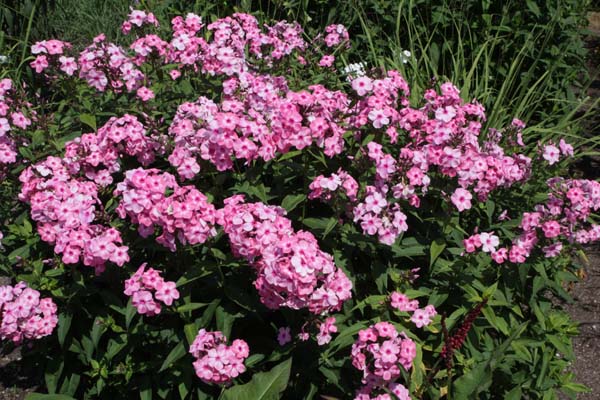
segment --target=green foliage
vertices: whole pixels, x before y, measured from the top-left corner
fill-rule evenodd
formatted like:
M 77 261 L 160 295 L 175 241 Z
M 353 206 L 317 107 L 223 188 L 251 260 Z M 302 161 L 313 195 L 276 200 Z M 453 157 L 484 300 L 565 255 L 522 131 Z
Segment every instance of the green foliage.
M 293 151 L 265 164 L 237 165 L 235 174 L 212 171 L 191 182 L 218 204 L 232 194 L 245 193 L 250 200 L 283 206 L 298 229 L 309 229 L 354 282 L 354 296 L 335 317 L 339 332 L 328 346 L 319 349 L 313 341 L 280 347 L 276 343 L 277 327 L 316 322 L 308 312 L 270 311 L 262 304 L 250 284 L 254 275 L 248 266 L 233 257 L 223 234 L 204 246 L 183 246 L 173 253 L 143 238 L 125 221 L 115 222 L 127 241 L 140 251 L 123 270 L 113 266 L 99 277 L 86 269 L 65 265 L 38 236 L 24 206 L 16 200 L 18 175 L 25 165 L 10 170 L 0 185 L 0 221 L 5 225 L 0 273 L 14 280 L 23 280 L 58 301 L 60 313 L 56 334 L 24 351 L 25 362 L 37 367 L 48 395 L 30 394 L 28 399 L 124 398 L 124 393 L 140 393 L 140 398 L 183 399 L 199 398 L 248 399 L 347 397 L 361 378 L 348 363 L 349 353 L 359 331 L 378 321 L 391 320 L 419 343 L 415 368 L 405 373 L 411 392 L 424 399 L 455 398 L 553 399 L 561 391 L 572 397 L 585 389 L 564 372 L 573 355 L 571 337 L 577 334 L 576 326 L 550 299 L 572 300 L 563 283 L 576 280 L 580 262 L 574 253 L 553 263 L 538 255 L 521 267 L 497 267 L 486 254 L 464 258 L 462 241 L 474 230 L 509 233 L 518 221 L 497 221 L 502 210 L 518 213 L 534 208 L 548 173 L 542 172 L 525 185 L 498 194 L 466 215 L 457 215 L 439 191 L 408 219 L 412 230 L 389 248 L 362 234 L 353 223 L 338 223 L 344 218 L 345 204 L 322 205 L 306 199 L 311 177 L 343 167 L 365 184 L 368 171 L 361 167 L 359 153 L 353 161 L 329 160 L 319 152 Z M 583 54 L 579 33 L 585 2 L 526 1 L 525 6 L 499 1 L 353 1 L 332 3 L 324 0 L 211 2 L 147 1 L 141 3 L 156 13 L 164 26 L 179 11 L 195 11 L 212 20 L 236 10 L 253 11 L 267 19 L 284 17 L 300 21 L 311 33 L 330 23 L 345 23 L 355 35 L 353 51 L 344 56 L 347 63 L 366 59 L 371 67 L 393 67 L 404 71 L 416 100 L 433 82 L 447 78 L 461 86 L 464 97 L 478 97 L 490 110 L 488 126 L 501 127 L 517 115 L 534 125 L 526 131 L 531 141 L 567 134 L 576 139 L 580 135 L 571 126 L 575 116 L 576 92 L 570 85 L 580 78 Z M 221 96 L 217 83 L 189 74 L 174 84 L 157 78 L 155 92 L 165 94 L 150 111 L 126 96 L 98 95 L 88 87 L 67 81 L 57 83 L 52 93 L 32 76 L 26 77 L 45 102 L 40 127 L 26 138 L 32 144 L 21 153 L 28 164 L 61 153 L 66 142 L 103 125 L 113 115 L 150 113 L 167 126 L 181 101 L 203 95 L 216 99 Z M 52 32 L 81 46 L 102 30 L 118 42 L 120 22 L 127 11 L 126 3 L 58 0 L 47 4 L 50 26 L 38 25 L 41 2 L 20 9 L 11 21 L 12 54 L 21 57 L 13 69 L 21 72 L 33 37 Z M 252 356 L 245 362 L 249 372 L 237 378 L 230 389 L 205 384 L 196 379 L 188 349 L 200 328 L 221 330 L 227 336 L 248 339 Z M 384 302 L 394 289 L 437 307 L 451 335 L 469 312 L 484 300 L 488 300 L 461 349 L 454 354 L 454 367 L 445 369 L 440 354 L 444 343 L 440 317 L 428 328 L 412 334 L 409 315 L 389 308 Z M 142 318 L 122 293 L 122 283 L 145 259 L 176 283 L 182 299 L 155 318 Z M 275 66 L 269 73 L 285 75 L 293 86 L 303 87 L 316 82 L 344 88 L 344 76 L 307 70 L 294 64 Z M 410 269 L 420 267 L 418 283 L 413 287 Z M 402 61 L 403 49 L 412 52 L 407 64 Z M 106 207 L 111 213 L 116 206 L 114 201 Z
M 536 0 L 520 1 L 470 0 L 465 1 L 445 0 L 408 0 L 396 1 L 382 0 L 331 2 L 299 0 L 293 1 L 273 0 L 267 2 L 266 13 L 270 16 L 298 20 L 305 26 L 320 28 L 332 23 L 341 23 L 348 26 L 353 39 L 353 52 L 348 56 L 347 63 L 366 61 L 369 67 L 397 68 L 409 81 L 413 99 L 419 99 L 432 82 L 449 80 L 461 88 L 465 101 L 476 97 L 489 111 L 487 127 L 506 125 L 514 117 L 528 121 L 530 127 L 525 133 L 531 140 L 568 137 L 579 146 L 597 147 L 597 140 L 588 137 L 577 125 L 578 120 L 595 112 L 598 104 L 585 97 L 585 90 L 590 83 L 585 63 L 586 52 L 582 38 L 583 29 L 587 26 L 586 12 L 590 0 Z M 406 56 L 403 51 L 410 51 L 410 57 Z
M 243 398 L 262 400 L 272 400 L 281 398 L 281 395 L 287 387 L 290 375 L 290 371 L 292 363 L 291 357 L 267 372 L 255 374 L 249 383 L 242 385 L 238 385 L 225 390 L 220 397 L 220 399 L 227 400 L 233 400 Z

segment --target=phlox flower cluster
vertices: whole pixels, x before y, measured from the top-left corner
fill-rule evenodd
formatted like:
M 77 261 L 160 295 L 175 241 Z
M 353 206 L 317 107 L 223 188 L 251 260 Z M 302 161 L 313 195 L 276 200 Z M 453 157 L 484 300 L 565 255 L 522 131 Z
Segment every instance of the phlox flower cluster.
M 433 305 L 428 305 L 421 309 L 419 306 L 418 300 L 411 300 L 405 295 L 399 292 L 393 292 L 390 296 L 390 303 L 391 307 L 399 311 L 412 313 L 411 320 L 416 326 L 417 328 L 421 328 L 430 324 L 433 318 L 438 314 Z
M 327 317 L 323 320 L 314 320 L 305 322 L 302 326 L 299 333 L 297 334 L 297 338 L 301 341 L 308 341 L 311 335 L 307 328 L 314 327 L 319 330 L 318 331 L 315 336 L 318 345 L 321 346 L 328 344 L 332 339 L 332 334 L 338 332 L 337 326 L 335 325 L 336 321 L 335 317 Z M 279 327 L 277 338 L 278 342 L 282 346 L 292 341 L 291 327 Z
M 573 156 L 573 147 L 562 139 L 560 139 L 559 146 L 558 148 L 554 143 L 551 142 L 543 147 L 542 158 L 547 161 L 550 166 L 560 161 L 560 155 L 567 157 Z
M 56 157 L 48 157 L 47 159 L 33 166 L 27 167 L 19 177 L 22 186 L 19 199 L 30 204 L 32 219 L 37 222 L 37 230 L 42 240 L 54 245 L 54 252 L 62 255 L 62 259 L 65 264 L 75 264 L 81 261 L 87 266 L 94 267 L 97 274 L 105 270 L 105 264 L 108 260 L 120 266 L 129 261 L 128 246 L 122 246 L 121 234 L 116 229 L 95 223 L 96 213 L 103 209 L 98 197 L 97 185 L 92 182 L 74 178 L 70 175 L 68 162 Z
M 317 343 L 321 346 L 326 344 L 330 342 L 332 338 L 331 334 L 338 331 L 337 327 L 335 324 L 336 320 L 335 317 L 327 317 L 324 321 L 319 324 L 319 332 L 317 335 Z
M 74 264 L 82 260 L 84 264 L 95 268 L 97 274 L 104 270 L 106 261 L 110 261 L 120 266 L 129 261 L 128 246 L 122 246 L 121 234 L 115 229 L 94 223 L 97 213 L 103 213 L 103 207 L 98 198 L 99 187 L 107 186 L 113 182 L 112 174 L 120 170 L 119 161 L 122 155 L 134 156 L 144 165 L 153 161 L 158 147 L 157 142 L 147 136 L 143 125 L 134 116 L 126 115 L 119 118 L 113 117 L 95 133 L 85 134 L 65 144 L 65 154 L 63 158 L 49 157 L 45 160 L 25 169 L 20 176 L 22 186 L 19 199 L 30 204 L 32 219 L 38 222 L 37 230 L 43 240 L 54 245 L 55 254 L 62 254 L 62 261 L 67 264 Z
M 401 375 L 401 368 L 407 371 L 411 369 L 413 361 L 416 355 L 416 344 L 403 333 L 399 333 L 390 322 L 379 322 L 366 329 L 359 331 L 357 341 L 353 344 L 351 352 L 352 365 L 363 373 L 362 383 L 363 387 L 358 390 L 355 400 L 391 399 L 391 397 L 381 397 L 376 394 L 387 388 L 399 398 L 405 400 L 410 400 L 409 394 L 404 386 L 396 381 Z
M 111 43 L 107 43 L 103 34 L 94 38 L 92 44 L 84 49 L 79 55 L 78 59 L 79 73 L 79 78 L 85 80 L 89 85 L 97 90 L 102 92 L 108 89 L 118 93 L 123 91 L 123 86 L 128 92 L 132 92 L 143 86 L 146 80 L 145 76 L 137 66 L 134 58 L 129 56 L 121 47 Z
M 313 180 L 309 186 L 310 192 L 308 195 L 309 200 L 318 198 L 327 201 L 332 200 L 334 194 L 338 189 L 343 191 L 347 198 L 351 201 L 356 201 L 359 186 L 357 182 L 350 174 L 340 168 L 337 173 L 332 174 L 327 177 L 320 175 L 313 179 Z
M 480 248 L 485 252 L 489 252 L 495 262 L 502 263 L 507 260 L 513 263 L 524 263 L 537 246 L 541 247 L 545 257 L 550 258 L 560 256 L 564 243 L 575 243 L 584 244 L 600 240 L 600 225 L 588 221 L 592 212 L 600 209 L 600 183 L 591 180 L 575 179 L 566 179 L 558 177 L 548 180 L 549 193 L 548 198 L 544 203 L 536 205 L 533 212 L 527 212 L 523 213 L 516 238 L 512 240 L 512 245 L 495 249 L 500 244 L 500 240 L 497 236 L 486 233 L 475 234 L 463 241 L 467 253 L 472 253 Z
M 17 143 L 15 140 L 18 132 L 27 129 L 32 123 L 32 118 L 35 118 L 35 113 L 31 108 L 31 104 L 20 99 L 15 92 L 16 89 L 11 79 L 5 78 L 0 81 L 0 167 L 4 164 L 11 164 L 16 162 L 17 152 Z M 27 108 L 29 117 L 24 112 Z
M 420 207 L 421 197 L 428 193 L 434 173 L 447 179 L 457 180 L 450 200 L 459 211 L 470 210 L 474 192 L 479 200 L 484 201 L 492 190 L 502 187 L 508 187 L 529 177 L 531 160 L 522 154 L 507 155 L 499 144 L 503 136 L 503 132 L 490 130 L 483 144 L 479 144 L 482 123 L 485 119 L 484 108 L 477 103 L 463 103 L 456 87 L 449 83 L 442 84 L 440 94 L 431 89 L 426 91 L 424 97 L 426 104 L 417 110 L 408 104 L 409 88 L 404 79 L 395 71 L 390 71 L 384 79 L 373 79 L 367 76 L 358 77 L 352 80 L 352 87 L 359 99 L 347 120 L 348 124 L 356 129 L 381 129 L 393 144 L 399 141 L 398 131 L 407 131 L 397 156 L 387 153 L 379 141 L 370 141 L 362 151 L 363 157 L 375 170 L 375 180 L 360 191 L 363 195 L 352 202 L 354 221 L 360 224 L 365 234 L 378 236 L 380 242 L 391 245 L 408 227 L 403 207 Z M 311 186 L 311 198 L 331 198 L 331 192 L 317 190 L 320 186 L 339 181 L 334 174 L 326 178 L 319 176 Z M 507 130 L 506 140 L 522 146 L 520 134 L 524 124 L 516 119 Z
M 159 314 L 161 310 L 160 301 L 165 305 L 169 306 L 180 297 L 175 282 L 170 281 L 166 281 L 160 276 L 160 272 L 152 268 L 146 269 L 147 264 L 143 263 L 133 275 L 125 281 L 124 295 L 132 297 L 132 303 L 139 313 L 143 315 L 152 316 Z
M 273 62 L 291 54 L 295 50 L 302 50 L 307 46 L 302 37 L 302 30 L 299 24 L 281 21 L 272 26 L 266 26 L 266 32 L 262 31 L 256 18 L 248 14 L 236 13 L 231 16 L 220 19 L 210 24 L 206 28 L 212 35 L 208 42 L 204 40 L 200 31 L 203 25 L 196 23 L 194 16 L 189 14 L 186 18 L 176 17 L 172 22 L 174 39 L 171 43 L 174 50 L 170 56 L 171 62 L 178 62 L 184 65 L 191 65 L 195 68 L 200 67 L 203 73 L 214 75 L 224 74 L 230 76 L 245 73 L 251 69 L 254 60 L 262 60 L 269 68 Z
M 350 45 L 349 38 L 349 34 L 347 30 L 344 25 L 338 24 L 333 24 L 335 25 L 330 25 L 325 28 L 326 35 L 324 41 L 327 47 L 334 47 L 344 43 L 348 48 Z
M 317 241 L 311 233 L 303 231 L 294 232 L 289 220 L 283 216 L 283 209 L 258 203 L 244 203 L 243 196 L 236 195 L 226 200 L 224 208 L 217 211 L 217 220 L 229 237 L 233 255 L 244 257 L 256 269 L 257 277 L 254 283 L 259 292 L 262 302 L 271 309 L 277 309 L 283 306 L 294 309 L 307 308 L 313 313 L 318 314 L 339 310 L 343 302 L 351 297 L 352 284 L 344 272 L 335 266 L 332 256 L 320 250 Z
M 29 288 L 25 282 L 21 282 L 13 286 L 0 286 L 0 339 L 5 340 L 10 340 L 17 344 L 21 343 L 27 339 L 39 339 L 52 333 L 58 322 L 57 311 L 57 307 L 51 298 L 40 298 L 40 293 L 33 289 Z
M 155 27 L 159 27 L 159 23 L 154 14 L 150 12 L 148 13 L 142 10 L 137 10 L 131 9 L 130 13 L 127 20 L 122 23 L 121 27 L 121 31 L 125 34 L 129 34 L 134 27 L 140 28 L 144 25 L 151 25 Z
M 227 340 L 220 330 L 212 332 L 201 329 L 190 347 L 189 351 L 196 359 L 193 364 L 197 376 L 202 380 L 207 383 L 225 384 L 246 370 L 244 363 L 249 354 L 249 348 L 245 340 L 237 339 L 229 346 L 225 344 Z
M 129 57 L 121 47 L 106 42 L 102 34 L 78 56 L 79 76 L 99 91 L 112 90 L 120 93 L 124 85 L 129 92 L 135 91 L 142 101 L 148 101 L 156 96 L 148 87 L 150 83 L 138 67 L 155 55 L 165 64 L 175 63 L 211 75 L 223 75 L 232 77 L 224 83 L 224 91 L 227 95 L 217 109 L 208 107 L 209 114 L 201 123 L 188 114 L 181 125 L 176 119 L 170 132 L 175 137 L 176 147 L 170 160 L 184 177 L 190 177 L 201 169 L 193 158 L 198 155 L 216 165 L 219 170 L 231 169 L 233 158 L 251 161 L 257 158 L 272 159 L 277 152 L 284 153 L 293 147 L 301 149 L 315 142 L 330 156 L 341 153 L 343 147 L 341 119 L 333 116 L 345 112 L 348 102 L 344 93 L 328 90 L 320 85 L 310 86 L 310 91 L 290 92 L 283 77 L 274 78 L 253 72 L 251 58 L 271 62 L 307 48 L 307 44 L 302 38 L 302 28 L 296 23 L 279 22 L 263 31 L 255 17 L 239 13 L 216 21 L 206 27 L 212 36 L 206 41 L 201 30 L 204 26 L 200 17 L 193 14 L 172 19 L 173 39 L 170 44 L 153 34 L 137 38 L 131 45 L 134 55 Z M 156 18 L 150 13 L 133 9 L 123 28 L 128 32 L 134 26 L 140 27 L 144 24 L 156 25 Z M 325 41 L 329 47 L 348 41 L 347 31 L 340 25 L 332 25 L 326 29 Z M 34 51 L 45 51 L 44 41 L 33 46 Z M 174 80 L 182 74 L 178 68 L 170 73 Z M 190 107 L 186 103 L 179 114 L 185 114 Z M 199 123 L 189 125 L 189 118 Z M 209 102 L 201 98 L 200 103 Z
M 169 158 L 170 163 L 177 168 L 180 175 L 190 179 L 201 170 L 197 158 L 209 161 L 220 171 L 232 169 L 234 160 L 243 160 L 247 164 L 256 159 L 267 161 L 294 148 L 302 149 L 314 143 L 323 148 L 327 155 L 332 156 L 342 151 L 344 130 L 336 117 L 346 111 L 348 101 L 346 96 L 338 91 L 331 91 L 320 85 L 311 85 L 308 90 L 294 92 L 289 90 L 284 78 L 246 73 L 238 78 L 234 76 L 223 83 L 225 96 L 219 105 L 204 97 L 193 103 L 185 103 L 180 106 L 169 129 L 169 134 L 174 138 L 175 146 Z
M 120 118 L 112 117 L 95 133 L 88 133 L 67 143 L 65 147 L 65 154 L 63 158 L 69 167 L 70 173 L 75 174 L 80 172 L 100 186 L 108 186 L 113 180 L 111 175 L 120 170 L 119 160 L 123 154 L 135 157 L 143 165 L 147 165 L 154 161 L 155 155 L 161 148 L 157 140 L 148 136 L 143 124 L 134 116 L 126 114 Z
M 193 186 L 179 186 L 174 176 L 156 169 L 148 169 L 139 168 L 126 171 L 124 181 L 117 184 L 114 194 L 122 198 L 116 210 L 121 218 L 129 217 L 134 223 L 138 224 L 138 232 L 143 237 L 147 237 L 154 233 L 155 227 L 159 227 L 162 232 L 155 240 L 172 251 L 176 250 L 176 237 L 183 244 L 201 244 L 210 238 L 216 236 L 215 221 L 216 211 L 214 206 L 208 202 L 207 197 Z M 167 195 L 168 190 L 171 194 Z
M 255 17 L 248 14 L 238 13 L 217 20 L 206 27 L 200 16 L 191 13 L 173 18 L 171 22 L 172 38 L 169 43 L 155 34 L 142 35 L 145 27 L 159 27 L 158 21 L 153 14 L 140 10 L 132 10 L 121 28 L 123 33 L 129 34 L 135 31 L 138 36 L 130 47 L 136 55 L 129 58 L 123 49 L 113 43 L 106 43 L 103 35 L 96 37 L 93 44 L 80 53 L 77 58 L 63 56 L 63 49 L 69 48 L 70 44 L 57 41 L 38 42 L 32 48 L 33 54 L 39 54 L 32 66 L 39 74 L 56 62 L 47 55 L 60 55 L 60 70 L 71 76 L 79 68 L 81 77 L 100 92 L 110 88 L 118 92 L 124 84 L 130 92 L 138 89 L 143 81 L 149 84 L 142 72 L 137 67 L 152 57 L 164 64 L 178 64 L 171 76 L 175 79 L 180 76 L 179 70 L 200 71 L 205 74 L 233 76 L 247 73 L 254 69 L 259 62 L 271 67 L 279 60 L 296 52 L 300 54 L 307 50 L 308 44 L 303 38 L 303 31 L 299 24 L 280 21 L 271 26 L 265 25 L 262 29 Z M 313 46 L 323 41 L 328 48 L 344 44 L 349 45 L 348 31 L 341 25 L 327 26 L 324 38 L 320 35 L 313 40 Z M 51 53 L 47 48 L 51 46 Z
M 37 73 L 41 73 L 48 69 L 48 67 L 53 66 L 58 67 L 58 70 L 72 77 L 78 68 L 78 66 L 74 57 L 70 57 L 64 52 L 72 47 L 70 43 L 54 39 L 36 42 L 31 48 L 31 53 L 37 57 L 29 64 Z

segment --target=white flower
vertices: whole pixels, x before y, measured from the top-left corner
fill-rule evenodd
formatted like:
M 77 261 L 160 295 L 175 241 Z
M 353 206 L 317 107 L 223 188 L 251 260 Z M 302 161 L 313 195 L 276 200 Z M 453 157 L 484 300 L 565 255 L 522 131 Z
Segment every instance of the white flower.
M 403 52 L 402 50 L 401 59 L 402 63 L 407 64 L 410 58 L 411 58 L 412 54 L 409 50 L 404 50 Z
M 499 244 L 499 237 L 495 235 L 488 233 L 482 233 L 479 235 L 482 246 L 482 250 L 485 252 L 494 252 Z
M 366 74 L 366 63 L 362 62 L 358 63 L 355 63 L 347 65 L 342 71 L 343 73 L 348 75 L 347 80 L 349 82 L 356 78 L 365 76 Z

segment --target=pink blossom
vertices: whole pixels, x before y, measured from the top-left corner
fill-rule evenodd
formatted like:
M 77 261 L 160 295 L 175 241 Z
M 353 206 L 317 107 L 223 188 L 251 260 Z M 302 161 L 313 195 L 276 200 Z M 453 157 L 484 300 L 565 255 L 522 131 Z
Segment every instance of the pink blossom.
M 320 59 L 319 64 L 319 66 L 324 67 L 330 67 L 332 66 L 334 61 L 335 61 L 335 57 L 332 55 L 325 55 Z
M 227 340 L 220 331 L 211 332 L 201 329 L 190 347 L 189 352 L 196 359 L 193 364 L 197 376 L 203 381 L 207 383 L 226 384 L 246 370 L 244 363 L 249 354 L 249 348 L 245 340 L 237 339 L 229 346 L 225 344 Z
M 72 76 L 77 69 L 77 63 L 76 63 L 74 58 L 72 57 L 61 56 L 59 59 L 60 64 L 60 70 L 66 73 L 67 75 Z
M 40 73 L 44 71 L 49 65 L 47 57 L 44 55 L 38 55 L 35 60 L 30 63 L 30 66 L 38 73 Z
M 149 89 L 145 87 L 140 87 L 137 91 L 136 93 L 139 98 L 143 101 L 145 102 L 154 98 L 155 96 L 153 92 Z
M 278 334 L 277 339 L 280 346 L 283 346 L 288 343 L 292 341 L 291 332 L 291 328 L 289 327 L 280 327 L 278 331 Z
M 482 251 L 490 253 L 491 252 L 495 252 L 496 248 L 499 244 L 499 237 L 490 233 L 485 233 L 485 232 L 479 234 L 479 238 L 481 242 L 482 246 Z
M 471 253 L 475 251 L 477 249 L 482 246 L 482 244 L 479 233 L 474 235 L 468 238 L 463 241 L 463 244 L 467 253 Z
M 559 223 L 556 221 L 547 221 L 542 224 L 542 229 L 546 238 L 554 238 L 560 235 L 561 231 L 561 227 Z
M 567 143 L 564 139 L 560 139 L 559 146 L 561 153 L 565 156 L 573 156 L 574 152 L 573 146 Z
M 417 328 L 421 328 L 430 324 L 431 323 L 431 319 L 435 314 L 435 309 L 429 308 L 431 309 L 419 309 L 415 310 L 411 318 L 411 320 Z
M 496 263 L 501 264 L 506 260 L 508 259 L 508 250 L 505 248 L 501 248 L 496 251 L 494 251 L 490 254 L 492 258 Z
M 168 306 L 172 306 L 173 300 L 179 299 L 179 293 L 174 282 L 164 281 L 159 272 L 151 268 L 146 269 L 147 264 L 143 263 L 138 269 L 125 283 L 124 293 L 128 296 L 132 296 L 132 303 L 140 314 L 151 316 L 159 314 L 161 310 L 160 305 L 154 300 L 159 300 L 164 304 Z
M 331 333 L 337 332 L 337 328 L 334 323 L 336 322 L 335 317 L 327 317 L 324 322 L 320 323 L 319 329 L 319 333 L 317 335 L 317 343 L 321 346 L 330 342 L 332 338 Z
M 57 307 L 51 298 L 40 298 L 40 292 L 27 287 L 26 283 L 21 282 L 14 286 L 0 286 L 0 339 L 13 341 L 15 344 L 19 344 L 28 339 L 40 339 L 51 334 L 58 322 L 57 311 Z
M 366 77 L 359 77 L 353 80 L 352 83 L 352 88 L 356 91 L 359 96 L 363 96 L 373 89 L 373 84 L 371 79 L 365 76 Z
M 405 295 L 399 292 L 393 292 L 390 296 L 390 305 L 399 311 L 406 311 L 411 312 L 415 311 L 418 307 L 418 300 L 411 300 Z
M 552 144 L 545 146 L 543 152 L 543 158 L 551 165 L 552 165 L 559 161 L 560 152 L 558 148 Z
M 351 351 L 352 365 L 363 373 L 362 381 L 364 385 L 358 392 L 357 399 L 362 394 L 366 395 L 394 384 L 401 375 L 400 365 L 406 371 L 411 369 L 413 361 L 416 355 L 416 344 L 405 336 L 404 332 L 399 333 L 391 323 L 381 322 L 366 329 L 359 331 L 359 338 L 353 345 Z M 400 387 L 394 385 L 389 388 L 403 396 L 405 392 Z
M 451 197 L 451 201 L 457 208 L 459 212 L 466 210 L 471 208 L 471 201 L 472 197 L 471 193 L 466 190 L 461 188 L 457 188 Z

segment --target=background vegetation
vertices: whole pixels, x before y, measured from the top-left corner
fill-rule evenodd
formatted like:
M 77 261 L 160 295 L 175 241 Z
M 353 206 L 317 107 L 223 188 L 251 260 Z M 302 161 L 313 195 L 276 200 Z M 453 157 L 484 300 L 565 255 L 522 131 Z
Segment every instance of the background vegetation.
M 332 22 L 348 26 L 353 48 L 343 56 L 345 64 L 364 62 L 371 68 L 399 69 L 409 82 L 414 102 L 434 83 L 450 80 L 460 88 L 465 100 L 478 99 L 488 110 L 488 127 L 507 126 L 515 116 L 527 122 L 525 133 L 529 153 L 537 150 L 538 142 L 566 138 L 582 150 L 579 154 L 595 155 L 600 138 L 587 136 L 578 122 L 596 108 L 584 95 L 590 79 L 586 72 L 582 37 L 589 0 L 543 0 L 513 1 L 479 0 L 344 1 L 314 0 L 216 1 L 150 0 L 131 5 L 154 11 L 165 30 L 173 16 L 192 11 L 211 21 L 239 10 L 257 15 L 265 22 L 280 19 L 297 20 L 311 37 Z M 318 233 L 325 247 L 342 261 L 375 260 L 391 272 L 374 271 L 371 286 L 362 289 L 383 294 L 399 280 L 394 266 L 412 263 L 429 266 L 423 269 L 429 285 L 417 288 L 413 295 L 431 298 L 443 310 L 456 310 L 446 316 L 449 329 L 485 298 L 492 299 L 476 322 L 454 374 L 463 378 L 454 387 L 469 398 L 556 399 L 558 389 L 572 396 L 583 389 L 564 370 L 573 356 L 570 341 L 577 328 L 551 299 L 558 297 L 570 299 L 562 284 L 575 278 L 581 261 L 575 256 L 554 264 L 540 258 L 524 271 L 501 269 L 490 272 L 487 258 L 467 265 L 458 261 L 463 234 L 440 202 L 429 205 L 430 214 L 418 216 L 429 222 L 385 254 L 370 240 L 357 239 L 354 232 L 328 228 L 329 218 L 321 215 L 305 224 Z M 55 275 L 44 270 L 40 260 L 52 254 L 33 231 L 23 204 L 15 202 L 16 178 L 23 166 L 17 166 L 0 187 L 0 223 L 13 226 L 0 259 L 5 275 L 21 279 L 24 268 L 33 270 L 31 279 L 70 307 L 61 316 L 61 331 L 53 341 L 32 350 L 27 359 L 36 363 L 48 391 L 78 395 L 86 386 L 89 395 L 116 396 L 126 389 L 165 398 L 187 397 L 195 388 L 198 396 L 218 393 L 193 385 L 191 366 L 178 344 L 187 340 L 185 326 L 199 327 L 214 320 L 219 329 L 231 330 L 243 303 L 260 308 L 239 283 L 249 280 L 229 258 L 215 252 L 208 254 L 191 251 L 177 254 L 180 259 L 191 264 L 198 260 L 225 268 L 223 277 L 213 269 L 193 271 L 199 276 L 206 273 L 210 280 L 193 287 L 204 295 L 193 299 L 201 313 L 185 309 L 150 326 L 133 313 L 131 306 L 111 297 L 116 282 L 124 280 L 116 271 L 96 280 L 94 292 L 83 281 L 95 279 L 72 269 Z M 117 44 L 124 41 L 119 29 L 130 8 L 121 0 L 0 1 L 0 53 L 8 58 L 1 66 L 0 76 L 23 80 L 57 110 L 70 110 L 47 126 L 50 137 L 32 138 L 32 153 L 22 154 L 30 163 L 61 151 L 63 143 L 90 129 L 90 120 L 81 115 L 98 116 L 92 124 L 101 126 L 104 99 L 86 102 L 90 92 L 48 94 L 28 67 L 30 44 L 51 37 L 72 42 L 79 49 L 101 32 Z M 321 363 L 309 369 L 295 367 L 291 375 L 306 372 L 323 384 L 317 390 L 342 397 L 344 387 L 356 377 L 339 372 L 344 362 L 335 352 L 349 345 L 348 337 L 339 340 Z M 304 185 L 298 177 L 302 163 L 287 161 L 265 175 L 281 178 L 267 183 L 267 193 L 244 185 L 247 175 L 217 184 L 280 205 L 290 193 L 276 189 L 283 181 Z M 515 196 L 482 205 L 464 225 L 493 227 L 492 216 L 505 208 L 530 209 L 540 194 L 540 187 L 525 185 Z M 291 354 L 283 352 L 253 359 L 256 367 L 268 370 Z M 307 380 L 287 389 L 288 399 L 316 392 Z M 366 320 L 379 312 L 374 298 L 354 305 Z M 266 311 L 235 325 L 237 333 L 257 326 Z M 312 350 L 301 348 L 293 351 L 297 361 Z M 217 289 L 226 279 L 230 289 L 225 295 Z M 180 96 L 190 96 L 188 87 L 178 87 Z M 168 255 L 157 254 L 157 262 L 168 262 Z M 125 342 L 133 350 L 121 354 Z M 172 275 L 186 276 L 184 267 Z M 112 304 L 108 312 L 98 304 Z M 308 81 L 331 78 L 312 76 Z M 303 171 L 313 177 L 318 171 Z M 177 393 L 169 390 L 177 382 Z M 146 354 L 150 345 L 156 353 Z M 350 316 L 357 310 L 343 310 Z M 72 332 L 86 332 L 80 338 Z M 227 248 L 224 241 L 215 247 Z M 192 288 L 185 295 L 192 299 Z M 194 90 L 202 84 L 192 82 Z

